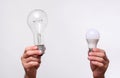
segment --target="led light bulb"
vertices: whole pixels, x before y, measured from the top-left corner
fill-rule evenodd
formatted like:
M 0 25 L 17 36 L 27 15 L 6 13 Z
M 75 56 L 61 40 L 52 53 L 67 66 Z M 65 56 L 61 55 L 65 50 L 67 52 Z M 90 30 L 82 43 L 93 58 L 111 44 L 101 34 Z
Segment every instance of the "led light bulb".
M 28 24 L 33 34 L 34 40 L 34 44 L 37 45 L 40 50 L 44 51 L 45 49 L 45 47 L 43 41 L 43 33 L 45 28 L 46 28 L 48 20 L 47 17 L 47 15 L 43 10 L 39 9 L 34 9 L 36 10 L 31 11 L 28 16 L 27 20 L 27 24 Z
M 100 36 L 99 32 L 98 31 L 94 29 L 91 29 L 87 31 L 86 35 L 86 39 L 88 44 L 89 52 L 93 50 L 92 49 L 97 47 L 97 44 L 99 40 Z

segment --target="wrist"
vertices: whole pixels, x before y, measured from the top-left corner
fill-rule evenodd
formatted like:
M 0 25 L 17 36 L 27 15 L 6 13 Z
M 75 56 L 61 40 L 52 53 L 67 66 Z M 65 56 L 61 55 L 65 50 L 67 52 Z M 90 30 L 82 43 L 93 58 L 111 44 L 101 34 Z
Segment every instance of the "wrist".
M 92 78 L 105 78 L 104 75 L 103 76 L 95 77 L 95 76 Z
M 34 72 L 26 72 L 24 78 L 36 78 L 37 71 L 36 73 L 36 71 Z

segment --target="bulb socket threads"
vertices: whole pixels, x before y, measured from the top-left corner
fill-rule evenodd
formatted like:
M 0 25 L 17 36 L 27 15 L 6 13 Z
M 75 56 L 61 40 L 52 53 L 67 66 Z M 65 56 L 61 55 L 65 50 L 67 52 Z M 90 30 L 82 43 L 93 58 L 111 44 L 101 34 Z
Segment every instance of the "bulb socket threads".
M 46 47 L 43 45 L 36 45 L 38 48 L 38 50 L 42 51 L 42 55 L 41 56 L 45 53 Z
M 93 48 L 89 48 L 89 51 L 87 52 L 92 52 Z

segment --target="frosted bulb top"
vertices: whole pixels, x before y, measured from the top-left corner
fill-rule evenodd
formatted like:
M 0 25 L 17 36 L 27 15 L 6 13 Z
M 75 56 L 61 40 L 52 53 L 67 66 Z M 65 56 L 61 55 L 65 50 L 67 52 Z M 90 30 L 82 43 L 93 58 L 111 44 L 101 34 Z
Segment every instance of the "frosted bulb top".
M 92 29 L 88 30 L 88 32 L 86 34 L 86 39 L 99 39 L 100 37 L 100 35 L 98 31 L 94 29 Z

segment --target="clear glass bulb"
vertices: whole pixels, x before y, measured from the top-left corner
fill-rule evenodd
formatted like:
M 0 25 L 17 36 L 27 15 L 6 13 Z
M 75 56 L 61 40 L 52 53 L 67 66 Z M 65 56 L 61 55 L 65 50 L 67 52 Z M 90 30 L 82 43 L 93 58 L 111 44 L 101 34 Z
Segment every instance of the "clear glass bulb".
M 87 31 L 86 35 L 86 39 L 88 44 L 89 52 L 94 48 L 98 47 L 97 46 L 98 40 L 99 42 L 100 35 L 98 31 L 94 29 L 91 29 Z
M 34 40 L 34 44 L 38 46 L 39 48 L 43 48 L 42 47 L 44 48 L 43 40 L 43 33 L 47 25 L 48 19 L 47 20 L 47 15 L 43 10 L 39 9 L 34 9 L 36 10 L 31 11 L 28 16 L 27 21 L 28 24 L 33 34 Z

